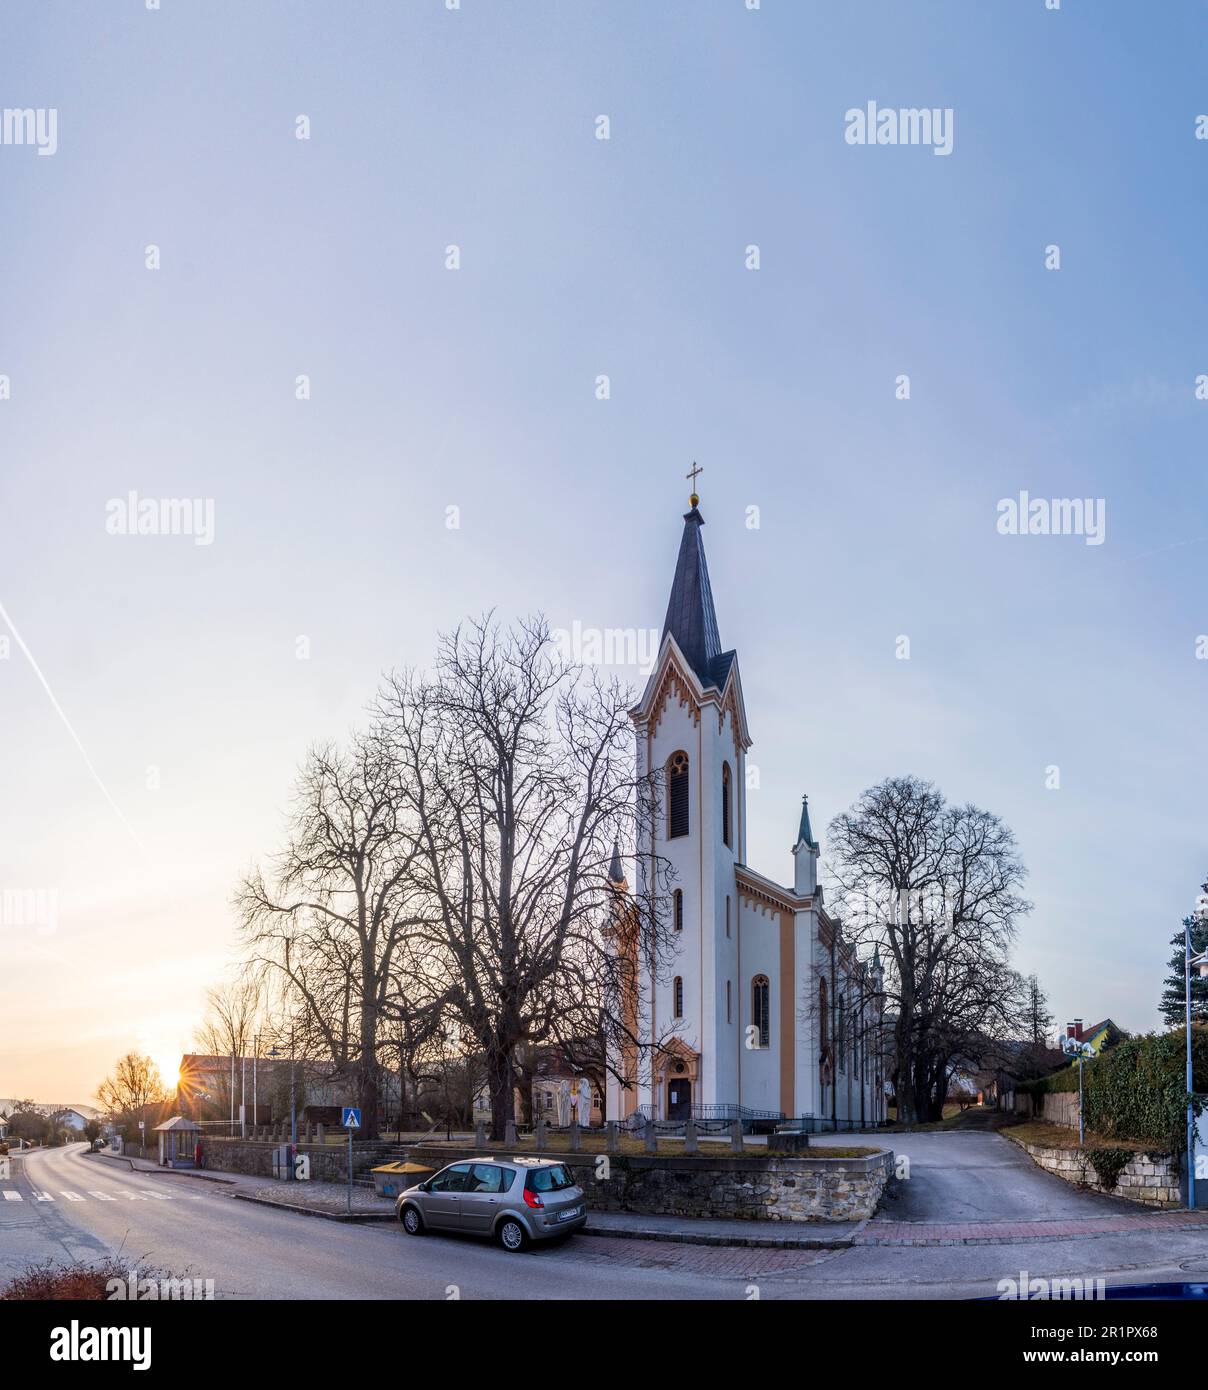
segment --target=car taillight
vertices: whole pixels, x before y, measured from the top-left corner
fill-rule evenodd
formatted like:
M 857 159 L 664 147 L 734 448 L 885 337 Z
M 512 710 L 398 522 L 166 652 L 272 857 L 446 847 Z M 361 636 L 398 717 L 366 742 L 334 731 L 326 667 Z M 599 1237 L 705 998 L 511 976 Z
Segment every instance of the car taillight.
M 526 1187 L 523 1191 L 524 1200 L 527 1206 L 533 1209 L 543 1209 L 544 1204 L 542 1199 L 535 1193 Z

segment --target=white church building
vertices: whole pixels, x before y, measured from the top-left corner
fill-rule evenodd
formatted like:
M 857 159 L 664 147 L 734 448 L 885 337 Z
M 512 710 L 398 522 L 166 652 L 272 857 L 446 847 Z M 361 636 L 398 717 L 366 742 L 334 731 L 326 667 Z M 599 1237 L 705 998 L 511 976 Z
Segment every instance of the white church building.
M 703 545 L 703 519 L 694 493 L 684 525 L 658 656 L 641 700 L 630 712 L 636 735 L 639 772 L 662 771 L 660 802 L 650 850 L 674 866 L 668 922 L 677 948 L 673 957 L 641 971 L 640 997 L 630 1002 L 630 1026 L 650 1047 L 613 1063 L 623 1080 L 609 1076 L 606 1101 L 608 1119 L 805 1119 L 806 1128 L 852 1127 L 885 1119 L 885 1073 L 880 961 L 862 962 L 825 907 L 818 878 L 819 852 L 803 797 L 788 886 L 755 870 L 747 861 L 747 753 L 752 744 L 736 651 L 722 649 Z M 639 853 L 635 869 L 640 884 L 647 881 L 653 860 Z M 626 886 L 618 857 L 609 875 L 622 893 Z

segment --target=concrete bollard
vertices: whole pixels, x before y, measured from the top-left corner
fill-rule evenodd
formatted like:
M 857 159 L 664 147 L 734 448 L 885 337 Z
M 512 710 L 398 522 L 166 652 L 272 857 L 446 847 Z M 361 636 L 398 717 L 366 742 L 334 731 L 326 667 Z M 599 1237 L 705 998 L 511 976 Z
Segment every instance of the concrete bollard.
M 543 1118 L 539 1118 L 535 1127 L 536 1147 L 539 1153 L 544 1151 L 547 1143 L 546 1122 Z
M 320 1122 L 316 1127 L 316 1142 L 320 1145 L 325 1144 L 325 1126 Z
M 605 1126 L 606 1134 L 606 1151 L 611 1154 L 618 1153 L 620 1148 L 619 1139 L 619 1128 L 616 1121 L 608 1121 Z
M 685 1124 L 684 1143 L 684 1150 L 685 1154 L 698 1154 L 698 1148 L 697 1129 L 693 1119 L 689 1119 Z
M 730 1130 L 731 1132 L 731 1153 L 743 1153 L 743 1137 L 741 1121 L 736 1119 L 731 1122 Z
M 514 1147 L 517 1143 L 517 1135 L 516 1126 L 513 1118 L 509 1117 L 505 1126 L 505 1144 L 509 1147 Z
M 646 1152 L 652 1154 L 657 1153 L 657 1137 L 653 1120 L 648 1118 L 645 1123 L 644 1135 Z
M 484 1122 L 480 1120 L 475 1124 L 475 1148 L 481 1150 L 486 1148 L 486 1135 Z
M 577 1120 L 572 1122 L 570 1129 L 570 1152 L 580 1152 L 582 1147 L 580 1127 Z

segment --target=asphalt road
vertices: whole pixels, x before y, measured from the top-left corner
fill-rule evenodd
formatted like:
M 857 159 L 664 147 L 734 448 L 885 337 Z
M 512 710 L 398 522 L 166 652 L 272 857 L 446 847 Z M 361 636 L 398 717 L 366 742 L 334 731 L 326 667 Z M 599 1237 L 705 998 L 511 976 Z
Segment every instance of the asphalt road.
M 908 1159 L 908 1178 L 895 1184 L 879 1215 L 884 1219 L 902 1221 L 1003 1221 L 1076 1219 L 1082 1217 L 1137 1213 L 1137 1205 L 1124 1199 L 1078 1189 L 1038 1167 L 1018 1146 L 991 1132 L 919 1132 L 887 1135 L 885 1142 L 892 1145 L 896 1160 Z M 849 1136 L 819 1136 L 820 1143 L 851 1141 Z
M 229 1188 L 183 1175 L 137 1173 L 76 1146 L 32 1154 L 14 1166 L 14 1181 L 0 1183 L 0 1278 L 36 1259 L 84 1259 L 118 1253 L 125 1267 L 156 1267 L 179 1277 L 214 1279 L 216 1297 L 306 1299 L 466 1299 L 591 1300 L 963 1298 L 994 1295 L 996 1282 L 1026 1269 L 1037 1276 L 1105 1277 L 1109 1283 L 1177 1279 L 1208 1274 L 1208 1231 L 1146 1232 L 973 1246 L 931 1247 L 868 1247 L 828 1252 L 724 1249 L 578 1235 L 563 1245 L 514 1256 L 476 1240 L 444 1236 L 407 1238 L 396 1225 L 341 1224 L 233 1200 Z M 896 1147 L 911 1158 L 911 1175 L 885 1212 L 889 1221 L 1054 1218 L 1137 1210 L 1129 1204 L 1076 1191 L 1028 1164 L 1024 1156 L 996 1135 L 894 1135 Z

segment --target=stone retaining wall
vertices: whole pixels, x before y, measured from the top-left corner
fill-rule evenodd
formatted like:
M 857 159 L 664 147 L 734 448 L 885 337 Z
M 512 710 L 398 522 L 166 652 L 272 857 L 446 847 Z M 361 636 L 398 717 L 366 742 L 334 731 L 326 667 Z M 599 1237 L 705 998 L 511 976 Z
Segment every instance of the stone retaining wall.
M 1047 1147 L 1014 1139 L 1040 1167 L 1074 1184 L 1158 1207 L 1181 1207 L 1180 1179 L 1177 1159 L 1162 1155 L 1136 1154 L 1120 1173 L 1115 1187 L 1105 1187 L 1083 1150 Z
M 226 1171 L 268 1178 L 273 1178 L 272 1156 L 281 1141 L 259 1141 L 206 1135 L 203 1140 L 204 1165 L 205 1170 Z M 309 1155 L 312 1181 L 342 1182 L 347 1180 L 348 1160 L 347 1144 L 323 1145 L 299 1143 L 298 1153 Z M 353 1142 L 353 1170 L 355 1176 L 399 1153 L 398 1144 Z
M 528 1156 L 554 1158 L 569 1165 L 591 1204 L 599 1209 L 695 1217 L 727 1217 L 740 1219 L 803 1222 L 862 1220 L 873 1216 L 893 1168 L 893 1152 L 887 1149 L 861 1158 L 703 1155 L 699 1157 L 538 1153 L 528 1150 Z M 434 1168 L 475 1155 L 471 1145 L 464 1149 L 415 1145 L 408 1147 L 409 1160 Z

